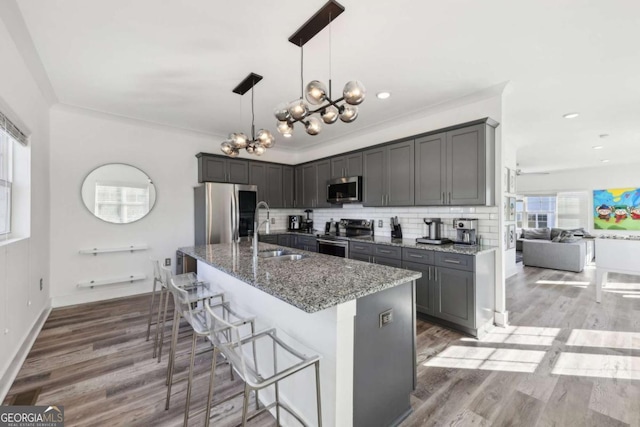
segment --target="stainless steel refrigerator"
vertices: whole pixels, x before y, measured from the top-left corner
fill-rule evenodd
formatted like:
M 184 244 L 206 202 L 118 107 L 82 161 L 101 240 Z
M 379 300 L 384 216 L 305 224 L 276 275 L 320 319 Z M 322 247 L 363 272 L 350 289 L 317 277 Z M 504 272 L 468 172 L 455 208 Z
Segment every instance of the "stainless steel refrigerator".
M 194 189 L 195 245 L 202 245 L 234 242 L 247 240 L 252 236 L 254 225 L 254 217 L 257 200 L 257 186 L 219 183 L 206 183 Z

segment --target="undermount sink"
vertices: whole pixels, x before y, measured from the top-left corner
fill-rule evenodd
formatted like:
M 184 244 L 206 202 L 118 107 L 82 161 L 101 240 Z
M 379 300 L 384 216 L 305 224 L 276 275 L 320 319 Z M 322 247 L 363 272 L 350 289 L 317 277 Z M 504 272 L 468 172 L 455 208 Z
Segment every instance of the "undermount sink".
M 278 257 L 289 254 L 287 252 L 283 250 L 272 250 L 270 251 L 264 251 L 258 252 L 258 257 L 265 258 Z
M 305 258 L 306 258 L 306 256 L 301 254 L 287 254 L 283 255 L 277 256 L 271 258 L 271 259 L 276 260 L 299 260 Z

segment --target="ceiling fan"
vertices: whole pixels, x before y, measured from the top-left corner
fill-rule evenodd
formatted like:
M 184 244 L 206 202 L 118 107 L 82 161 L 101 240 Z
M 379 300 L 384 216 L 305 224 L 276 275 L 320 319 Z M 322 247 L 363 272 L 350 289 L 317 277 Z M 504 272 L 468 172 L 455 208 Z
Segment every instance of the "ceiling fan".
M 519 164 L 517 164 L 516 167 L 517 167 L 516 171 L 516 175 L 518 176 L 525 175 L 547 175 L 550 173 L 548 172 L 527 172 L 521 171 L 523 170 L 519 168 Z

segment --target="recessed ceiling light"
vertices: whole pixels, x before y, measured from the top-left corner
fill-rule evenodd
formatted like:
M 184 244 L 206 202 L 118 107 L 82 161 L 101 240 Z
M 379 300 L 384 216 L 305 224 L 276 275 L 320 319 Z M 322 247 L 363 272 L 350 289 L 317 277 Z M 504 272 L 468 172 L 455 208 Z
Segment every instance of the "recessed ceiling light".
M 609 137 L 609 134 L 600 134 L 599 137 L 601 138 L 605 138 Z
M 601 162 L 606 163 L 610 161 L 611 160 L 606 159 L 602 159 L 604 160 L 601 160 Z
M 575 118 L 579 116 L 579 113 L 575 112 L 571 112 L 573 113 L 568 113 L 563 115 L 564 118 L 569 119 Z
M 603 148 L 603 146 L 599 145 L 591 147 L 595 150 L 598 150 Z
M 390 92 L 386 91 L 381 91 L 383 92 L 379 92 L 376 94 L 377 98 L 382 99 L 386 99 L 390 97 Z

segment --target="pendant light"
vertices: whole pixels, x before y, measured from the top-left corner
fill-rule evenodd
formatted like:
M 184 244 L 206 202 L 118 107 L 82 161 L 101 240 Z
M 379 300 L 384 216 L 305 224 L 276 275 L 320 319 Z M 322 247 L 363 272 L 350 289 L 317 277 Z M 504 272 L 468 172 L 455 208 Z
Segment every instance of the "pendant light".
M 366 94 L 366 90 L 363 84 L 356 80 L 348 82 L 344 87 L 341 98 L 333 100 L 331 96 L 332 83 L 331 78 L 331 26 L 329 30 L 330 45 L 329 66 L 329 87 L 317 80 L 313 80 L 304 87 L 304 78 L 303 74 L 304 54 L 303 45 L 328 25 L 346 9 L 336 1 L 330 0 L 299 29 L 289 38 L 290 42 L 300 47 L 301 55 L 301 94 L 300 98 L 289 103 L 283 103 L 277 106 L 274 115 L 278 121 L 277 128 L 284 137 L 291 137 L 294 123 L 299 122 L 304 124 L 306 131 L 309 135 L 318 135 L 322 129 L 322 124 L 333 124 L 339 119 L 346 123 L 352 123 L 358 116 L 358 105 L 364 101 Z M 306 102 L 305 97 L 309 104 L 320 107 L 312 110 Z M 321 119 L 312 116 L 317 113 Z
M 251 112 L 252 116 L 251 133 L 251 140 L 243 133 L 233 133 L 229 134 L 229 139 L 221 143 L 221 151 L 230 157 L 238 157 L 240 149 L 244 149 L 249 153 L 259 156 L 265 153 L 267 149 L 275 146 L 275 139 L 269 130 L 261 129 L 255 134 L 254 115 L 254 87 L 263 77 L 254 73 L 250 73 L 244 80 L 233 89 L 233 92 L 238 94 L 243 95 L 251 88 Z

